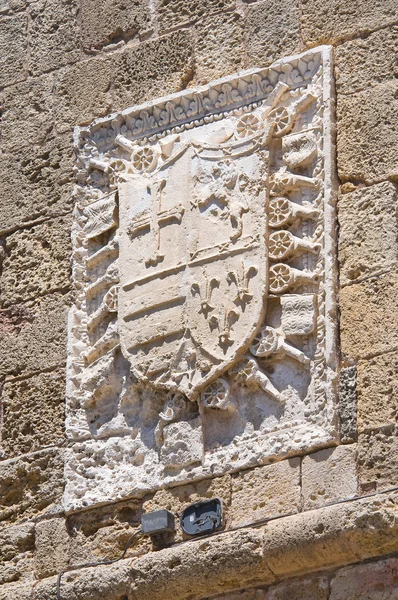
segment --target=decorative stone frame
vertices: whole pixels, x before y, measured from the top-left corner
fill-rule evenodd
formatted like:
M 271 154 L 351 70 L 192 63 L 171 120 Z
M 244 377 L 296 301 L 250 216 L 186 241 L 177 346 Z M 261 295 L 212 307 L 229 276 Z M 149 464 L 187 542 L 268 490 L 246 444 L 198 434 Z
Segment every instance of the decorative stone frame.
M 335 213 L 334 206 L 333 98 L 331 48 L 321 47 L 279 61 L 266 69 L 252 70 L 111 115 L 75 131 L 75 145 L 77 156 L 74 223 L 72 233 L 75 304 L 70 313 L 67 379 L 67 434 L 71 444 L 67 452 L 65 504 L 67 511 L 144 493 L 168 485 L 175 485 L 271 461 L 339 442 L 336 399 Z M 256 399 L 259 391 L 270 402 L 286 401 L 271 379 L 255 362 L 256 353 L 237 355 L 225 369 L 198 388 L 197 410 L 178 397 L 182 391 L 149 379 L 133 369 L 119 349 L 118 305 L 120 273 L 119 254 L 119 185 L 131 175 L 153 172 L 156 151 L 166 163 L 176 136 L 228 119 L 235 122 L 235 138 L 255 139 L 257 123 L 266 130 L 265 152 L 269 153 L 268 193 L 273 200 L 273 224 L 267 226 L 267 245 L 270 259 L 268 291 L 283 312 L 285 341 L 268 319 L 255 330 L 243 351 L 257 344 L 276 346 L 268 354 L 277 361 L 277 369 L 297 369 L 297 378 L 306 377 L 308 391 L 300 416 L 270 430 L 241 436 L 234 446 L 231 440 L 206 447 L 201 427 L 234 409 L 236 391 L 226 399 L 231 385 L 256 383 L 256 392 L 246 397 Z M 152 430 L 156 443 L 140 443 L 141 430 L 136 419 L 136 406 L 153 401 L 159 422 Z M 169 439 L 182 439 L 183 452 L 164 451 L 166 425 Z M 290 220 L 299 225 L 281 230 L 279 224 Z M 288 337 L 305 340 L 299 350 Z M 296 193 L 295 202 L 275 202 Z M 295 260 L 298 246 L 304 253 Z M 279 261 L 277 248 L 285 248 Z M 133 404 L 130 421 L 125 417 Z M 285 295 L 292 285 L 294 294 Z M 131 401 L 131 394 L 142 395 Z

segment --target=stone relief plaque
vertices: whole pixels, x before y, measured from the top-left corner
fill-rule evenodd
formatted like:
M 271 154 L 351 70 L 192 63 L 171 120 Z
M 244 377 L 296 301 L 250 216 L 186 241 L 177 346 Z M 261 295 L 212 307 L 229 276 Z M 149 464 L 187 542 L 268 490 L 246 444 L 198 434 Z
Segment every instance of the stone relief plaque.
M 75 304 L 70 312 L 67 399 L 67 432 L 70 442 L 67 453 L 65 505 L 67 510 L 145 493 L 152 490 L 264 463 L 336 442 L 335 390 L 334 213 L 331 125 L 332 114 L 330 50 L 323 47 L 275 63 L 270 68 L 246 72 L 100 119 L 76 131 L 77 171 L 75 214 L 72 236 Z

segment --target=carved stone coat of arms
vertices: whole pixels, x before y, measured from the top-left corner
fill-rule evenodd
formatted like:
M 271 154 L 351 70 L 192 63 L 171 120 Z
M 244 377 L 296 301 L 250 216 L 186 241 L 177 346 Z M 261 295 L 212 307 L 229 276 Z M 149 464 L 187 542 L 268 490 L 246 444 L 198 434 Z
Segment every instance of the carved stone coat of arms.
M 250 71 L 110 116 L 77 131 L 77 174 L 75 219 L 73 233 L 76 303 L 69 318 L 68 431 L 72 445 L 68 452 L 66 506 L 71 509 L 119 497 L 142 494 L 151 489 L 261 463 L 334 442 L 338 437 L 334 405 L 333 199 L 331 127 L 332 116 L 329 48 L 323 47 L 276 63 L 268 69 Z

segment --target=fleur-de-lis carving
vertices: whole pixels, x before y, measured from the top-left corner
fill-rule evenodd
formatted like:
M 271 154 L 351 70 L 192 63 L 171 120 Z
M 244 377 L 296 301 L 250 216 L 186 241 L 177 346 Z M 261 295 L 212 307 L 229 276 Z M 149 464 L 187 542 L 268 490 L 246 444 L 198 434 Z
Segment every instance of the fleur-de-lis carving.
M 191 287 L 191 291 L 193 295 L 199 294 L 201 302 L 199 313 L 203 313 L 206 319 L 208 314 L 208 313 L 215 309 L 211 304 L 211 298 L 214 288 L 218 287 L 221 281 L 217 278 L 209 278 L 206 272 L 204 272 L 205 281 L 204 285 L 200 286 L 197 282 L 193 283 Z
M 233 324 L 237 321 L 239 317 L 239 313 L 233 308 L 224 305 L 221 309 L 218 317 L 214 315 L 210 318 L 210 324 L 213 328 L 217 327 L 219 331 L 219 341 L 220 345 L 225 346 L 230 345 L 233 343 L 231 339 L 231 329 Z
M 257 267 L 253 266 L 246 267 L 242 261 L 241 269 L 234 271 L 230 271 L 227 276 L 227 281 L 229 284 L 234 283 L 237 289 L 237 297 L 235 301 L 245 303 L 252 299 L 253 295 L 249 293 L 249 283 L 251 278 L 256 275 L 258 271 Z

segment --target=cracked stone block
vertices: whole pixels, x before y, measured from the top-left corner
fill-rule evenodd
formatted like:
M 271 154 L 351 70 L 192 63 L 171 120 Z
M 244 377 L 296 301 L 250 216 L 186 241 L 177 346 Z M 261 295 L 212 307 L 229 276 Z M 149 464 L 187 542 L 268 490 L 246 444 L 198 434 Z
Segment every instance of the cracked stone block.
M 365 281 L 361 283 L 344 287 L 340 293 L 340 307 L 341 321 L 340 325 L 341 337 L 341 344 L 343 355 L 352 359 L 369 357 L 386 352 L 398 347 L 398 316 L 396 308 L 396 301 L 398 290 L 398 276 L 394 271 Z
M 51 368 L 62 364 L 66 359 L 66 322 L 70 299 L 66 296 L 57 293 L 48 295 L 41 298 L 0 310 L 0 375 L 17 376 Z
M 8 85 L 24 80 L 28 76 L 26 60 L 27 50 L 27 19 L 25 14 L 20 14 L 9 18 L 2 18 L 0 21 L 0 65 L 1 69 L 2 85 Z
M 336 87 L 338 94 L 349 94 L 363 90 L 398 76 L 398 66 L 396 58 L 398 50 L 398 28 L 397 25 L 375 32 L 368 36 L 349 41 L 336 47 L 335 54 Z
M 247 60 L 249 65 L 253 67 L 268 64 L 282 57 L 298 51 L 300 44 L 300 22 L 298 6 L 296 0 L 265 0 L 248 6 L 245 29 Z
M 397 422 L 398 412 L 398 352 L 390 352 L 366 361 L 360 361 L 358 365 L 357 374 L 358 409 L 358 425 L 359 431 L 381 428 L 387 425 L 393 425 Z
M 396 22 L 398 18 L 398 8 L 395 0 L 360 0 L 341 3 L 340 0 L 331 0 L 327 3 L 322 0 L 301 0 L 301 11 L 302 33 L 305 44 L 313 45 L 332 42 L 360 34 L 368 33 L 376 29 Z
M 334 448 L 322 450 L 304 457 L 302 463 L 302 490 L 304 506 L 304 510 L 314 509 L 340 500 L 352 498 L 356 497 L 358 487 L 356 471 L 356 445 L 347 445 Z
M 184 89 L 193 76 L 193 43 L 191 31 L 176 31 L 168 36 L 142 43 L 138 46 L 128 47 L 112 58 L 112 66 L 114 74 L 114 95 L 115 99 L 114 108 L 122 110 L 132 104 L 147 101 L 157 96 L 173 93 Z
M 65 376 L 64 369 L 59 371 L 42 373 L 23 380 L 12 380 L 4 384 L 0 399 L 2 407 L 2 422 L 0 447 L 7 458 L 21 454 L 35 451 L 44 447 L 54 445 L 63 441 L 64 416 Z
M 381 429 L 364 432 L 358 436 L 358 474 L 360 486 L 364 493 L 388 489 L 397 485 L 398 455 L 398 428 L 395 424 Z
M 70 286 L 70 256 L 71 252 L 70 231 L 72 216 L 68 216 L 52 219 L 43 223 L 21 230 L 17 231 L 6 238 L 5 252 L 0 279 L 1 303 L 2 308 L 25 301 L 59 290 L 67 290 Z
M 195 0 L 159 0 L 157 8 L 160 31 L 164 31 L 176 26 L 180 26 L 210 15 L 214 13 L 218 13 L 226 9 L 231 9 L 235 8 L 235 0 L 202 0 L 200 3 Z
M 369 183 L 375 180 L 398 177 L 398 170 L 396 156 L 396 150 L 398 143 L 398 130 L 396 126 L 396 117 L 398 110 L 398 81 L 388 81 L 357 93 L 346 96 L 340 95 L 337 99 L 337 142 L 338 174 L 342 181 L 351 181 L 362 180 Z
M 300 487 L 300 458 L 293 458 L 250 470 L 246 470 L 232 476 L 232 497 L 229 521 L 232 527 L 237 527 L 252 522 L 288 513 L 300 511 L 301 494 Z
M 396 187 L 391 182 L 384 182 L 365 188 L 359 188 L 352 192 L 341 195 L 338 204 L 338 211 L 340 227 L 339 240 L 340 281 L 342 285 L 346 285 L 360 278 L 388 270 L 397 264 L 398 250 L 398 220 L 397 216 L 398 200 Z
M 148 0 L 128 0 L 127 2 L 106 0 L 99 3 L 95 0 L 83 0 L 81 3 L 81 36 L 83 45 L 85 49 L 98 48 L 123 40 L 127 41 L 137 37 L 148 29 L 151 24 L 151 14 Z

